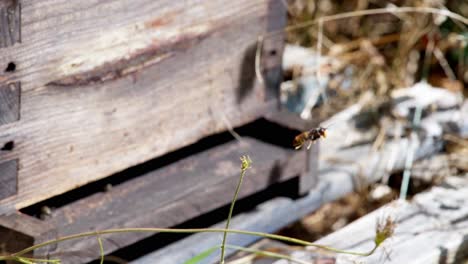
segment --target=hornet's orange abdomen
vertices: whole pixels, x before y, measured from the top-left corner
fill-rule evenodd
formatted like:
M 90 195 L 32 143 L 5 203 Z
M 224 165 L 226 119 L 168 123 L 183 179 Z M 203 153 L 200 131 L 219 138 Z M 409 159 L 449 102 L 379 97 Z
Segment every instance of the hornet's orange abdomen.
M 307 131 L 305 132 L 303 132 L 295 137 L 293 141 L 293 145 L 295 148 L 296 149 L 300 149 L 305 143 L 305 142 L 309 140 L 309 132 Z

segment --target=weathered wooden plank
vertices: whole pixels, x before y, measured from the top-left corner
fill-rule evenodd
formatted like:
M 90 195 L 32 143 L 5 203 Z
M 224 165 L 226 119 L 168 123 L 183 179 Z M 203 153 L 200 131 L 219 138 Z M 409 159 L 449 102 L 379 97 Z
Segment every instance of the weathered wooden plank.
M 56 237 L 92 230 L 100 230 L 121 227 L 166 227 L 175 225 L 194 217 L 229 203 L 232 197 L 240 172 L 239 157 L 247 153 L 255 162 L 245 178 L 239 197 L 240 198 L 266 188 L 272 183 L 272 176 L 277 183 L 296 176 L 303 172 L 305 160 L 304 153 L 279 147 L 248 138 L 244 138 L 242 142 L 231 142 L 182 160 L 137 178 L 116 186 L 107 192 L 99 193 L 72 203 L 53 211 L 50 217 L 43 222 L 53 228 L 39 236 L 34 237 L 35 243 Z M 84 259 L 90 260 L 99 256 L 97 239 L 92 237 L 86 239 L 64 242 L 59 245 L 37 251 L 37 255 L 61 255 L 66 263 L 83 263 Z M 130 233 L 103 236 L 105 248 L 107 253 L 135 242 L 151 235 L 150 233 Z M 85 254 L 76 256 L 66 255 L 70 251 Z
M 289 256 L 295 260 L 302 261 L 309 264 L 335 264 L 335 258 L 317 250 L 311 250 L 304 248 L 289 245 L 282 242 L 277 241 L 269 239 L 262 239 L 248 248 L 262 250 L 272 252 Z M 250 253 L 244 252 L 236 252 L 238 253 L 229 258 L 232 259 L 231 264 L 243 263 L 250 259 L 250 264 L 282 264 L 297 263 L 283 260 L 278 260 L 278 258 L 272 258 L 261 256 L 256 256 Z
M 20 110 L 20 96 L 21 90 L 19 81 L 14 83 L 0 84 L 0 126 L 4 124 L 10 123 L 19 120 Z
M 3 199 L 11 196 L 16 194 L 17 192 L 17 175 L 18 167 L 17 160 L 9 160 L 11 161 L 0 162 L 0 199 Z
M 7 65 L 3 58 L 9 56 L 20 66 L 14 76 L 22 82 L 21 119 L 13 126 L 0 127 L 0 138 L 14 135 L 15 149 L 21 162 L 18 174 L 18 195 L 0 202 L 0 208 L 21 208 L 187 145 L 203 137 L 226 129 L 225 118 L 235 127 L 259 117 L 266 111 L 265 90 L 256 80 L 253 71 L 249 82 L 245 81 L 245 67 L 254 64 L 254 57 L 247 56 L 256 42 L 257 36 L 270 30 L 268 8 L 272 0 L 213 1 L 201 2 L 196 0 L 182 1 L 161 0 L 157 1 L 139 0 L 105 1 L 90 0 L 82 1 L 23 0 L 22 5 L 22 45 L 0 50 L 0 65 Z M 246 98 L 240 96 L 240 90 L 248 90 Z
M 395 235 L 390 239 L 370 257 L 359 257 L 343 254 L 336 254 L 311 247 L 299 249 L 293 248 L 283 243 L 263 238 L 255 247 L 269 248 L 281 253 L 309 263 L 418 263 L 464 263 L 468 257 L 467 252 L 467 232 L 468 208 L 464 202 L 467 196 L 468 180 L 458 177 L 450 177 L 442 186 L 436 187 L 427 192 L 416 195 L 413 201 L 409 202 L 396 201 L 380 209 L 317 241 L 315 243 L 353 251 L 364 252 L 372 248 L 376 222 L 389 216 L 394 219 L 396 227 Z M 252 263 L 259 264 L 279 264 L 284 262 L 276 259 L 258 259 Z
M 287 16 L 283 15 L 286 13 L 286 7 L 282 1 L 270 1 L 268 7 L 269 19 L 267 29 L 268 32 L 275 32 L 275 34 L 270 34 L 265 36 L 261 36 L 259 40 L 261 44 L 260 60 L 259 71 L 263 73 L 262 77 L 266 87 L 266 97 L 270 99 L 275 99 L 278 107 L 280 106 L 279 97 L 279 92 L 280 84 L 283 79 L 282 67 L 281 65 L 285 41 L 285 36 L 281 33 L 280 29 L 284 28 L 287 23 Z
M 19 0 L 4 0 L 0 2 L 0 48 L 14 45 L 16 43 L 21 42 L 21 5 Z
M 112 66 L 123 60 L 129 64 L 123 74 L 133 72 L 131 68 L 135 66 L 132 61 L 138 65 L 147 66 L 143 61 L 157 63 L 158 54 L 166 54 L 174 44 L 181 43 L 194 37 L 202 38 L 223 28 L 234 22 L 239 22 L 241 17 L 248 23 L 257 20 L 258 25 L 251 23 L 240 32 L 238 43 L 244 44 L 237 47 L 241 52 L 243 46 L 255 44 L 256 37 L 267 30 L 275 30 L 267 25 L 266 15 L 271 1 L 260 0 L 231 2 L 223 0 L 212 1 L 205 3 L 196 0 L 177 2 L 165 0 L 151 1 L 146 0 L 130 1 L 107 1 L 90 0 L 78 2 L 44 0 L 40 1 L 24 0 L 22 4 L 24 25 L 21 30 L 24 34 L 23 43 L 15 49 L 0 51 L 0 55 L 13 54 L 19 64 L 23 65 L 20 77 L 25 83 L 25 90 L 36 89 L 48 83 L 63 83 L 65 77 L 78 80 L 80 76 L 94 80 L 109 80 L 101 70 L 105 70 L 104 65 L 109 66 L 108 73 L 112 74 L 116 66 Z M 225 40 L 220 42 L 218 48 L 211 51 L 215 53 L 228 47 L 220 45 L 230 43 Z M 190 43 L 186 43 L 186 48 L 190 47 Z M 135 59 L 142 59 L 138 64 Z M 151 49 L 154 53 L 148 56 Z M 205 62 L 212 58 L 205 58 Z M 192 63 L 198 63 L 195 59 Z
M 42 233 L 47 231 L 49 227 L 48 228 L 47 224 L 33 217 L 19 213 L 14 213 L 10 215 L 2 215 L 0 218 L 0 241 L 1 249 L 5 251 L 0 254 L 13 253 L 33 245 L 34 243 L 34 239 Z
M 353 261 L 363 261 L 367 263 L 377 263 L 386 258 L 385 247 L 389 256 L 385 263 L 460 263 L 468 258 L 468 230 L 467 226 L 468 220 L 468 207 L 465 201 L 468 199 L 468 178 L 451 177 L 441 186 L 433 187 L 430 191 L 416 195 L 411 202 L 396 202 L 384 207 L 361 218 L 340 230 L 316 242 L 340 248 L 358 251 L 366 251 L 372 247 L 376 221 L 388 215 L 395 219 L 396 228 L 394 236 L 383 244 L 383 248 L 378 249 L 374 255 L 365 258 L 340 255 L 336 263 L 353 263 Z
M 4 136 L 6 137 L 0 137 L 0 163 L 6 162 L 12 160 L 17 159 L 17 157 L 15 149 L 16 147 L 15 142 L 11 136 L 9 135 Z

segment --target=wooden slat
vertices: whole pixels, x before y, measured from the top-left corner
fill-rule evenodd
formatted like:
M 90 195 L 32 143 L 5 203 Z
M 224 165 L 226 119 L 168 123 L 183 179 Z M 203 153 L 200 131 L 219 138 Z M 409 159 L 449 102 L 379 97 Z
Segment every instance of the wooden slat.
M 3 199 L 11 196 L 16 194 L 17 192 L 17 175 L 18 167 L 17 160 L 9 160 L 11 161 L 0 162 L 0 199 Z
M 235 127 L 259 117 L 266 111 L 265 91 L 255 79 L 255 73 L 244 69 L 255 62 L 252 52 L 257 36 L 281 26 L 268 15 L 270 0 L 211 1 L 133 0 L 109 1 L 21 0 L 22 44 L 0 50 L 0 65 L 5 65 L 12 59 L 19 65 L 12 79 L 21 80 L 21 120 L 12 125 L 0 126 L 0 139 L 13 136 L 20 164 L 18 175 L 18 194 L 0 202 L 0 211 L 10 208 L 21 208 L 190 144 L 205 136 L 227 129 L 226 120 Z
M 468 227 L 468 206 L 465 202 L 468 198 L 468 178 L 450 177 L 442 186 L 434 187 L 430 191 L 416 195 L 411 202 L 395 203 L 373 212 L 330 235 L 316 242 L 337 247 L 357 251 L 366 251 L 372 247 L 376 221 L 388 215 L 394 218 L 396 226 L 395 235 L 371 256 L 366 258 L 360 258 L 344 255 L 339 256 L 337 263 L 348 263 L 352 261 L 364 261 L 368 263 L 380 263 L 381 259 L 386 259 L 385 263 L 461 263 L 468 258 Z M 383 248 L 386 248 L 390 255 L 387 259 Z
M 336 264 L 334 257 L 329 255 L 325 252 L 321 252 L 321 250 L 310 249 L 292 246 L 285 243 L 274 240 L 268 239 L 262 239 L 248 248 L 262 250 L 272 252 L 289 256 L 296 260 L 302 261 L 309 264 Z M 240 258 L 248 258 L 252 260 L 249 264 L 285 264 L 290 262 L 284 262 L 284 260 L 280 260 L 277 258 L 272 258 L 259 256 L 254 258 L 249 258 L 252 257 L 251 253 L 243 252 L 238 252 L 230 258 L 234 261 Z M 212 262 L 208 264 L 215 264 L 215 262 Z M 205 264 L 204 262 L 199 264 Z
M 16 43 L 21 41 L 21 31 L 20 27 L 21 9 L 20 0 L 4 0 L 0 2 L 0 48 L 14 45 Z
M 1 84 L 0 82 L 0 126 L 4 124 L 10 123 L 19 120 L 20 110 L 20 82 L 13 82 L 15 83 Z
M 5 251 L 0 254 L 11 253 L 16 252 L 30 246 L 34 245 L 34 239 L 42 233 L 46 232 L 49 228 L 47 224 L 33 217 L 19 213 L 14 213 L 10 215 L 2 215 L 0 218 L 0 238 L 1 249 Z
M 175 225 L 229 203 L 238 180 L 240 169 L 239 157 L 247 153 L 254 161 L 244 180 L 239 199 L 266 188 L 274 182 L 280 182 L 296 176 L 303 172 L 305 160 L 304 153 L 275 146 L 252 139 L 246 138 L 241 142 L 231 142 L 182 160 L 137 178 L 116 186 L 107 192 L 98 193 L 67 205 L 52 212 L 51 216 L 44 221 L 45 225 L 52 227 L 49 231 L 34 237 L 35 243 L 61 236 L 92 230 L 127 227 L 166 227 Z M 65 263 L 81 263 L 98 257 L 99 253 L 97 241 L 95 237 L 65 242 L 56 246 L 44 248 L 35 253 L 39 255 L 53 255 L 65 252 L 62 256 Z M 130 233 L 103 236 L 105 247 L 107 253 L 135 242 L 151 235 L 150 233 Z M 81 255 L 69 256 L 66 252 L 78 252 Z
M 468 249 L 468 227 L 468 207 L 465 202 L 468 195 L 468 179 L 460 177 L 449 177 L 442 185 L 435 187 L 427 192 L 416 195 L 411 202 L 395 202 L 365 216 L 343 228 L 315 242 L 316 243 L 342 249 L 360 252 L 365 252 L 372 248 L 375 232 L 376 222 L 390 215 L 395 221 L 395 235 L 386 242 L 371 257 L 358 257 L 345 254 L 336 254 L 311 247 L 299 249 L 293 248 L 286 244 L 266 239 L 262 239 L 259 245 L 266 249 L 273 249 L 277 252 L 291 256 L 309 263 L 335 263 L 339 264 L 360 263 L 462 263 L 466 262 Z M 184 254 L 181 246 L 191 251 L 193 247 L 196 251 L 192 255 L 202 251 L 203 246 L 193 244 L 207 240 L 198 235 L 198 240 L 189 237 L 191 244 L 173 245 L 137 260 L 134 264 L 150 263 L 156 260 L 155 256 L 160 257 L 165 264 L 170 258 L 172 252 L 177 258 L 180 254 L 186 259 L 190 259 L 190 254 Z M 276 259 L 265 259 L 259 258 L 253 264 L 279 264 L 284 262 Z M 211 258 L 206 264 L 216 263 L 217 258 Z M 310 200 L 315 196 L 311 193 L 306 199 Z M 316 209 L 321 203 L 320 198 L 317 203 Z M 179 249 L 180 253 L 170 250 Z M 241 245 L 247 245 L 241 240 Z M 216 245 L 212 241 L 209 245 Z
M 279 107 L 279 96 L 280 84 L 283 80 L 282 65 L 281 65 L 285 41 L 285 35 L 280 32 L 287 25 L 287 16 L 285 16 L 286 11 L 286 7 L 282 1 L 270 1 L 268 7 L 269 19 L 267 25 L 267 32 L 276 32 L 261 38 L 262 48 L 259 69 L 263 74 L 262 79 L 263 77 L 266 87 L 266 97 L 270 99 L 275 99 L 277 103 L 277 107 Z

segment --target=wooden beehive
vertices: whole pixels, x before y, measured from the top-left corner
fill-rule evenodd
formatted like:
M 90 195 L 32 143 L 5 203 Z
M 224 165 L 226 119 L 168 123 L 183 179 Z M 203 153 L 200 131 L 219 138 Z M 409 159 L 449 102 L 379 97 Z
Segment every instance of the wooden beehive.
M 297 152 L 252 139 L 245 139 L 246 144 L 231 142 L 149 173 L 120 185 L 105 193 L 98 193 L 58 208 L 49 219 L 42 220 L 23 214 L 19 210 L 189 145 L 207 136 L 246 124 L 262 117 L 276 120 L 277 98 L 275 90 L 280 78 L 283 41 L 281 33 L 265 40 L 261 48 L 261 68 L 266 84 L 258 81 L 255 74 L 255 61 L 257 50 L 257 37 L 282 28 L 285 24 L 285 10 L 280 0 L 219 0 L 211 1 L 191 0 L 183 1 L 161 0 L 87 0 L 79 1 L 57 0 L 0 0 L 0 66 L 4 68 L 0 73 L 0 231 L 3 241 L 14 238 L 16 242 L 7 244 L 7 250 L 12 251 L 51 238 L 84 231 L 126 226 L 172 226 L 228 203 L 238 174 L 238 156 L 248 153 L 256 160 L 255 176 L 247 181 L 241 195 L 246 196 L 276 182 L 303 175 L 301 188 L 306 189 L 312 182 L 310 173 L 305 173 L 307 158 L 305 152 Z M 117 242 L 105 250 L 111 251 L 144 238 L 147 233 L 113 237 Z M 96 247 L 97 240 L 90 239 L 63 246 L 69 249 L 84 250 Z M 272 182 L 271 170 L 277 174 Z

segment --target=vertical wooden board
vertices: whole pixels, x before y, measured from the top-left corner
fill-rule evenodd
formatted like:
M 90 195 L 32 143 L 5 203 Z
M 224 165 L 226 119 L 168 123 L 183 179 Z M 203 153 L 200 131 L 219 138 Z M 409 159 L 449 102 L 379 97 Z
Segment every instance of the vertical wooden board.
M 283 1 L 270 1 L 268 7 L 269 18 L 267 28 L 268 33 L 261 37 L 261 60 L 260 69 L 256 70 L 261 72 L 263 80 L 267 88 L 266 93 L 267 98 L 271 98 L 278 99 L 279 97 L 279 90 L 283 77 L 281 64 L 284 46 L 284 35 L 282 30 L 287 25 L 286 6 Z M 280 104 L 279 99 L 277 101 L 277 107 L 279 110 Z
M 23 43 L 9 53 L 21 67 L 14 75 L 21 80 L 21 120 L 13 126 L 0 127 L 0 138 L 14 135 L 15 149 L 21 161 L 18 177 L 18 194 L 14 197 L 1 201 L 0 206 L 21 208 L 169 152 L 192 143 L 205 136 L 225 130 L 230 125 L 235 127 L 251 121 L 264 114 L 268 105 L 265 101 L 265 91 L 255 78 L 254 72 L 249 72 L 251 81 L 245 82 L 245 66 L 255 64 L 253 53 L 257 37 L 267 31 L 269 20 L 268 7 L 272 1 L 265 0 L 168 1 L 125 0 L 107 2 L 94 0 L 78 1 L 26 1 L 22 2 L 23 12 Z M 246 96 L 241 96 L 241 91 L 246 91 Z
M 17 168 L 18 170 L 17 160 L 10 160 L 12 161 L 8 161 L 0 163 L 0 199 L 3 199 L 11 196 L 16 194 L 17 192 Z
M 11 46 L 18 42 L 21 42 L 21 31 L 20 26 L 21 20 L 21 6 L 19 0 L 2 0 L 0 3 L 0 48 Z
M 0 126 L 18 121 L 20 117 L 20 98 L 21 90 L 19 81 L 9 81 L 10 73 L 16 71 L 16 63 L 3 61 L 11 56 L 7 55 L 0 58 Z M 11 160 L 11 154 L 14 147 L 14 142 L 9 135 L 0 135 L 0 200 L 10 197 L 16 194 L 18 189 L 18 159 Z M 20 16 L 21 8 L 19 0 L 4 0 L 0 2 L 0 51 L 21 41 L 20 23 L 21 15 Z M 4 236 L 11 235 L 16 238 L 20 235 L 6 231 L 2 229 L 0 231 Z
M 0 243 L 0 250 L 1 248 L 0 254 L 3 255 L 6 253 L 10 253 L 19 251 L 25 248 L 32 246 L 34 243 L 34 238 L 30 236 L 28 236 L 20 232 L 0 226 L 0 235 L 2 243 Z M 12 241 L 16 241 L 13 244 Z
M 37 243 L 36 238 L 40 236 L 44 232 L 45 232 L 51 228 L 46 223 L 33 217 L 19 213 L 20 212 L 16 212 L 8 215 L 0 215 L 0 254 L 4 255 L 6 252 L 11 253 L 19 251 L 31 246 L 35 243 Z
M 19 120 L 20 110 L 20 82 L 13 82 L 15 83 L 0 84 L 0 126 L 5 124 Z

